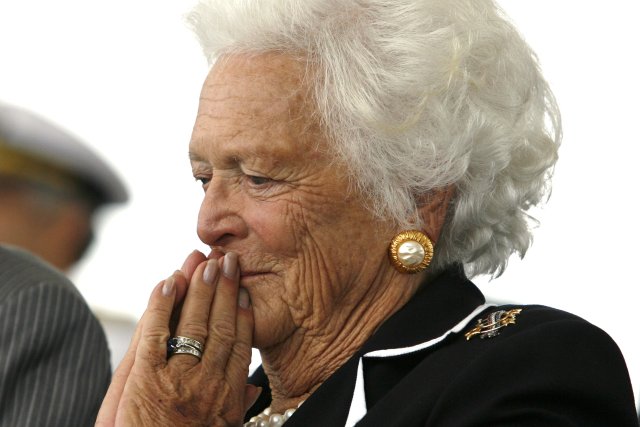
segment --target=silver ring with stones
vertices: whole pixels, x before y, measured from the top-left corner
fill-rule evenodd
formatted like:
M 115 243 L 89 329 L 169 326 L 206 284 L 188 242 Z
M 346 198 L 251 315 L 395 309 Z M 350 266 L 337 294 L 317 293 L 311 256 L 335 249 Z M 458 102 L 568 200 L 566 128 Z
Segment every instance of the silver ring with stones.
M 168 344 L 169 346 L 173 346 L 177 348 L 184 346 L 189 346 L 203 353 L 204 349 L 204 345 L 195 339 L 183 336 L 176 336 L 169 339 Z
M 175 349 L 169 352 L 169 357 L 171 357 L 178 354 L 189 354 L 194 356 L 201 360 L 202 356 L 202 352 L 192 347 L 188 346 L 184 346 L 176 348 Z
M 204 348 L 203 344 L 196 340 L 192 338 L 181 336 L 171 337 L 167 342 L 167 352 L 168 358 L 176 354 L 189 354 L 201 359 Z

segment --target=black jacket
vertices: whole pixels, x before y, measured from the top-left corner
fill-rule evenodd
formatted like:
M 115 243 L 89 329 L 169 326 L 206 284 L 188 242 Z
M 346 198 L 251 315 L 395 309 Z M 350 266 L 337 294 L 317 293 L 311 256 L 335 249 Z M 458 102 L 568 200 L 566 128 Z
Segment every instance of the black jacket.
M 571 314 L 543 306 L 517 306 L 485 307 L 482 293 L 457 268 L 444 273 L 419 291 L 404 307 L 383 324 L 356 354 L 327 380 L 297 411 L 285 425 L 289 427 L 327 427 L 351 425 L 355 414 L 357 426 L 500 427 L 528 426 L 625 427 L 638 426 L 631 385 L 623 357 L 613 340 L 602 330 Z M 480 327 L 480 333 L 467 339 L 464 334 L 475 328 L 478 319 L 487 320 L 489 314 L 521 308 L 520 314 L 514 314 L 515 323 L 500 327 L 492 338 L 485 333 L 490 327 Z M 247 416 L 255 415 L 271 403 L 268 382 L 260 367 L 249 381 L 266 389 Z M 366 407 L 357 416 L 358 400 Z

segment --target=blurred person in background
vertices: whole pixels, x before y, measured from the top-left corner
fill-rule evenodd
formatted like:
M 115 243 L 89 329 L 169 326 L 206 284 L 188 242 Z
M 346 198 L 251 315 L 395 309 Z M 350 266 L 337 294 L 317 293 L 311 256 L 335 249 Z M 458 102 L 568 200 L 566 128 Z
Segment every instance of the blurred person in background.
M 126 202 L 127 193 L 123 183 L 103 160 L 71 134 L 37 115 L 23 109 L 0 103 L 0 208 L 0 242 L 21 247 L 37 255 L 63 271 L 67 271 L 85 254 L 93 239 L 93 219 L 98 208 L 107 204 Z
M 111 374 L 108 344 L 102 327 L 76 288 L 61 272 L 69 270 L 85 253 L 93 238 L 93 218 L 98 209 L 105 204 L 125 202 L 127 193 L 122 182 L 104 162 L 76 138 L 38 115 L 17 107 L 0 104 L 0 426 L 89 426 L 94 424 L 99 405 L 108 385 Z

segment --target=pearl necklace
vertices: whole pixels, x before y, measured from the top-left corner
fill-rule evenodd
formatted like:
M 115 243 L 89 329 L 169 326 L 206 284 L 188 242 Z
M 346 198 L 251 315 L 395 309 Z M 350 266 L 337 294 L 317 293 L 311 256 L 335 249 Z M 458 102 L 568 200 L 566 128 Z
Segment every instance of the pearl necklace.
M 286 410 L 283 414 L 273 413 L 270 407 L 268 407 L 259 414 L 253 417 L 246 423 L 244 423 L 244 427 L 281 427 L 294 413 L 302 404 L 304 401 L 299 403 L 297 408 L 291 408 Z

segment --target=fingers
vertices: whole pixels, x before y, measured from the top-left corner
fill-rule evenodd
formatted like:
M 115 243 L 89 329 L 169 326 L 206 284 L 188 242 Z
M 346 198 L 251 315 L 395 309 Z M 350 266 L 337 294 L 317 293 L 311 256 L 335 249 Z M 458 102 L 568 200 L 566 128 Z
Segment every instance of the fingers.
M 169 325 L 174 305 L 176 294 L 176 275 L 170 277 L 155 288 L 149 300 L 148 306 L 144 316 L 144 322 L 142 322 L 140 338 L 135 356 L 136 360 L 145 361 L 152 367 L 159 366 L 164 366 L 166 363 L 166 345 L 170 334 Z
M 175 280 L 176 294 L 174 304 L 174 308 L 178 306 L 183 302 L 186 295 L 189 283 L 184 273 L 180 270 L 176 270 L 173 275 Z
M 112 375 L 112 379 L 99 411 L 95 425 L 99 427 L 113 426 L 115 422 L 118 406 L 131 370 L 135 360 L 135 355 L 140 337 L 144 315 L 138 323 L 134 334 L 128 349 L 120 363 Z M 158 284 L 157 287 L 164 285 L 164 281 Z
M 99 413 L 96 426 L 113 426 L 123 402 L 127 401 L 126 391 L 139 375 L 132 375 L 132 371 L 140 373 L 146 378 L 168 374 L 175 379 L 171 372 L 177 367 L 179 373 L 181 365 L 197 366 L 199 359 L 193 356 L 177 354 L 167 362 L 167 342 L 171 334 L 170 323 L 173 315 L 180 318 L 175 328 L 176 334 L 192 338 L 205 344 L 201 367 L 206 376 L 191 377 L 197 380 L 199 388 L 214 379 L 210 374 L 217 372 L 220 380 L 233 390 L 231 400 L 238 409 L 251 406 L 259 396 L 260 390 L 252 386 L 246 386 L 247 371 L 250 362 L 253 330 L 253 317 L 249 296 L 246 290 L 239 288 L 239 272 L 237 254 L 230 253 L 221 258 L 204 259 L 202 254 L 194 252 L 187 259 L 182 271 L 177 271 L 170 277 L 156 286 L 151 295 L 147 309 L 139 324 L 129 349 L 116 371 Z M 204 261 L 194 268 L 193 263 Z
M 207 352 L 209 362 L 213 361 L 216 367 L 221 368 L 225 367 L 236 338 L 236 321 L 237 299 L 239 275 L 237 257 L 235 253 L 229 252 L 220 260 L 221 268 L 221 273 L 218 282 L 216 293 L 216 297 L 213 302 L 208 326 L 209 330 L 209 336 L 207 342 L 207 347 L 215 351 Z
M 194 273 L 196 269 L 202 262 L 206 261 L 207 257 L 198 250 L 194 250 L 186 259 L 181 269 L 187 281 L 190 282 Z
M 193 273 L 176 330 L 176 335 L 192 338 L 204 344 L 202 362 L 207 372 L 218 372 L 237 383 L 237 390 L 243 390 L 251 357 L 251 349 L 253 333 L 253 317 L 249 295 L 245 289 L 239 289 L 239 271 L 237 254 L 231 252 L 219 259 L 210 259 L 197 266 Z M 177 354 L 171 358 L 171 365 L 185 365 L 191 367 L 198 364 L 198 359 L 188 354 L 183 355 Z
M 238 304 L 236 322 L 236 340 L 227 364 L 225 371 L 230 382 L 234 383 L 235 387 L 238 387 L 245 383 L 248 373 L 249 365 L 251 361 L 254 324 L 253 313 L 248 292 L 244 288 L 240 288 L 238 292 Z M 255 399 L 260 395 L 259 390 L 256 394 Z
M 96 420 L 96 426 L 113 426 L 115 422 L 118 405 L 131 370 L 135 361 L 135 357 L 142 332 L 142 326 L 144 322 L 146 313 L 144 313 L 137 326 L 127 351 L 118 366 L 113 373 L 111 383 L 104 398 Z M 155 292 L 164 285 L 165 281 L 161 281 L 155 288 L 149 301 L 150 306 L 151 300 Z
M 180 269 L 173 273 L 176 280 L 176 295 L 174 305 L 174 311 L 170 325 L 171 333 L 175 334 L 176 327 L 182 310 L 182 306 L 189 284 L 197 266 L 207 259 L 200 251 L 194 250 L 187 258 Z
M 263 390 L 262 387 L 259 387 L 252 384 L 246 384 L 245 386 L 244 403 L 245 413 L 253 406 L 258 399 Z
M 208 327 L 209 313 L 216 289 L 216 285 L 219 275 L 219 268 L 217 260 L 208 260 L 197 267 L 193 274 L 187 294 L 184 301 L 176 331 L 176 335 L 191 338 L 204 343 L 208 334 Z M 198 359 L 188 354 L 175 354 L 172 359 L 192 366 L 198 363 Z
M 253 317 L 248 294 L 245 289 L 239 291 L 239 275 L 238 258 L 235 253 L 229 252 L 222 259 L 222 271 L 219 277 L 218 283 L 209 321 L 209 335 L 207 339 L 207 347 L 203 357 L 203 362 L 214 368 L 223 369 L 228 378 L 242 378 L 243 384 L 251 357 L 251 349 L 253 330 Z

